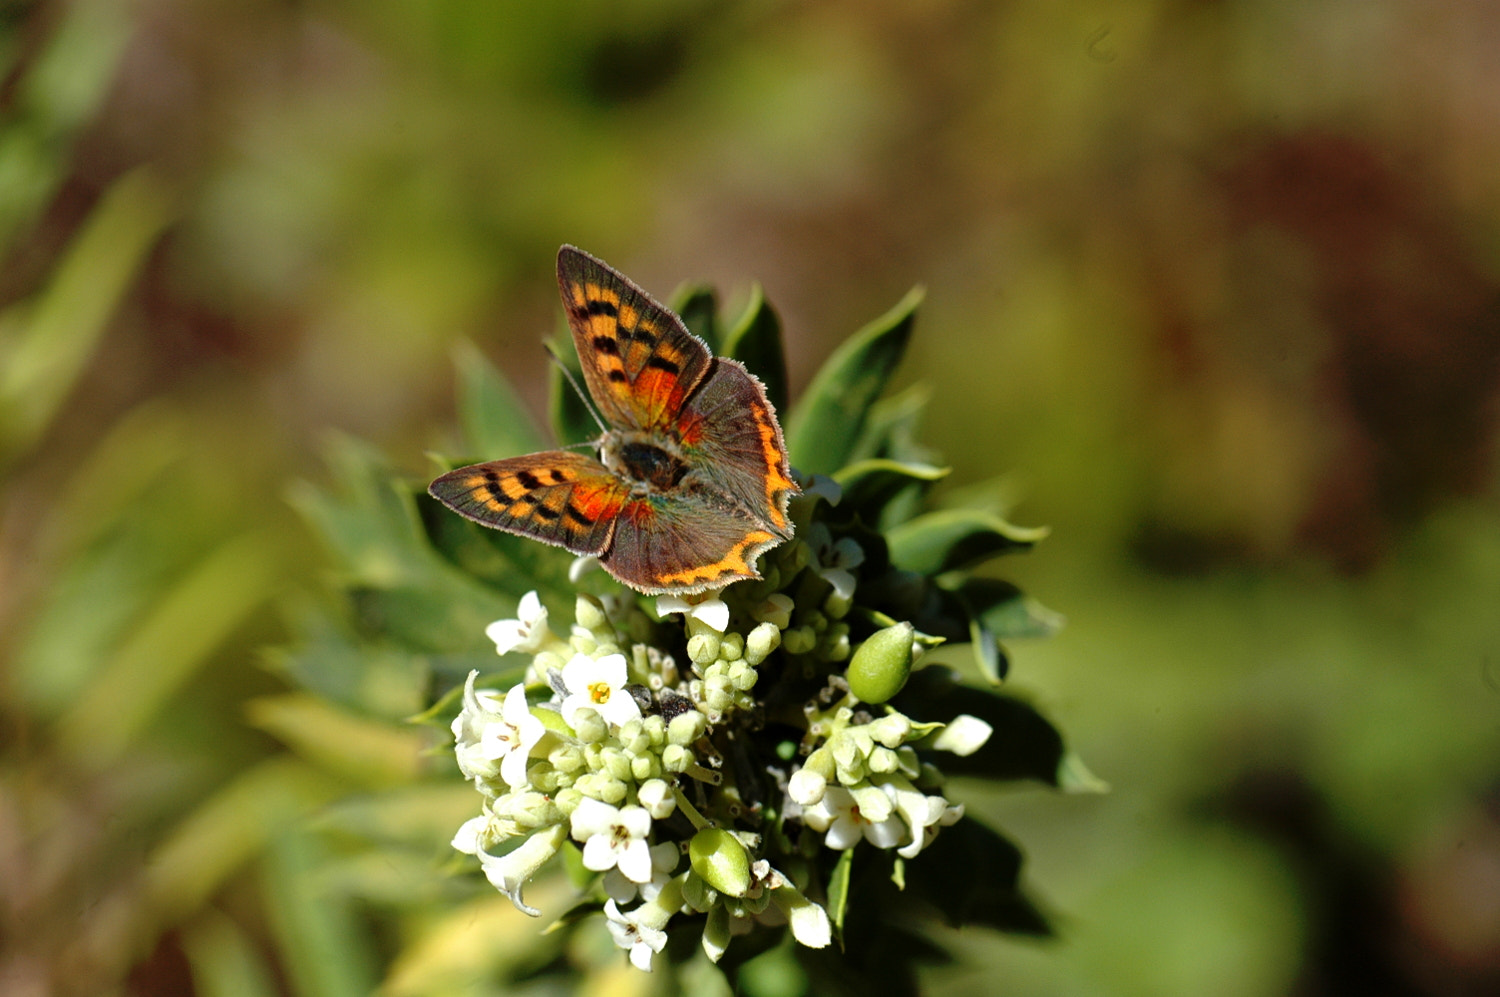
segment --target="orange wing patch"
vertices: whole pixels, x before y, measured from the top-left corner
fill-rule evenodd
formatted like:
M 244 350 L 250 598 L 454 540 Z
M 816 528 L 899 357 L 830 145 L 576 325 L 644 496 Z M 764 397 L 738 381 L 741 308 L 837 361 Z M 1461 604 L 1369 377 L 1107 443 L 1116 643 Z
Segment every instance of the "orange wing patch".
M 782 494 L 797 487 L 787 474 L 785 467 L 785 453 L 778 427 L 767 406 L 753 401 L 749 407 L 761 446 L 762 455 L 767 471 L 764 485 L 766 501 L 772 524 L 783 529 L 789 524 L 779 499 Z
M 766 531 L 756 530 L 748 533 L 744 539 L 734 545 L 722 560 L 677 572 L 663 573 L 656 582 L 664 587 L 706 587 L 713 583 L 726 578 L 758 577 L 758 574 L 749 562 L 759 551 L 762 546 L 776 542 L 778 538 Z

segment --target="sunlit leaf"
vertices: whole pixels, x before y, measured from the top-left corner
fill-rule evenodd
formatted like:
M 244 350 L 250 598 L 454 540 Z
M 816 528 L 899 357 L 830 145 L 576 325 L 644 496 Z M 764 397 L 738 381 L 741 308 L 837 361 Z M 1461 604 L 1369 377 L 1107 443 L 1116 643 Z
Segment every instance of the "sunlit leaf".
M 880 396 L 903 355 L 923 292 L 919 287 L 908 293 L 894 308 L 841 344 L 822 366 L 786 422 L 786 437 L 792 464 L 806 473 L 833 473 L 845 463 L 860 437 L 871 404 Z
M 886 534 L 892 562 L 902 568 L 929 576 L 976 565 L 999 554 L 1027 549 L 1048 534 L 1046 528 L 1021 528 L 988 514 L 959 509 L 930 512 L 893 527 Z

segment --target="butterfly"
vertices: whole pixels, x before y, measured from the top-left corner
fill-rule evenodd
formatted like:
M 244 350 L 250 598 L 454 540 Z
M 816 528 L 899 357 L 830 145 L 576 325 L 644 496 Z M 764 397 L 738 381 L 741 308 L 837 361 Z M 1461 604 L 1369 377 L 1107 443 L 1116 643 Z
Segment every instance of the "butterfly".
M 595 557 L 619 582 L 646 594 L 702 592 L 758 575 L 756 558 L 794 535 L 787 504 L 800 489 L 791 477 L 781 428 L 763 385 L 736 360 L 715 356 L 681 319 L 616 270 L 577 248 L 563 245 L 556 260 L 559 288 L 588 391 L 606 427 L 594 444 L 595 456 L 558 449 L 457 468 L 433 480 L 428 492 L 452 510 L 476 522 Z

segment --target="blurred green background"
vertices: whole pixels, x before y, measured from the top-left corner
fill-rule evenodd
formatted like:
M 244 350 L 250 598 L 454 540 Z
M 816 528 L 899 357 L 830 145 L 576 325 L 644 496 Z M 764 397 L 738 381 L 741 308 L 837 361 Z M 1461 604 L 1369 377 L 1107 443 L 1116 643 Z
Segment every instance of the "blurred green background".
M 1034 697 L 1113 792 L 1094 798 L 1025 790 L 969 800 L 1028 851 L 1027 880 L 1061 928 L 1051 943 L 953 934 L 962 962 L 930 971 L 932 992 L 1082 995 L 1480 994 L 1500 992 L 1500 536 L 1494 442 L 1500 413 L 1500 15 L 1490 3 L 972 0 L 806 2 L 409 0 L 11 0 L 0 5 L 0 664 L 0 993 L 172 994 L 487 993 L 478 972 L 443 991 L 412 982 L 412 940 L 373 929 L 366 910 L 303 888 L 322 860 L 283 830 L 356 786 L 398 786 L 445 764 L 402 727 L 320 718 L 368 746 L 361 772 L 329 765 L 291 717 L 318 713 L 266 667 L 261 648 L 289 640 L 288 605 L 321 592 L 329 564 L 288 500 L 294 480 L 326 481 L 323 455 L 341 434 L 371 441 L 405 474 L 430 472 L 424 452 L 451 439 L 453 349 L 472 339 L 541 411 L 546 377 L 540 340 L 558 321 L 552 259 L 563 241 L 598 254 L 662 297 L 684 280 L 714 281 L 732 302 L 759 279 L 787 327 L 794 393 L 833 344 L 920 281 L 930 288 L 904 377 L 933 393 L 926 435 L 966 483 L 1008 473 L 1019 522 L 1051 524 L 1053 537 L 1004 571 L 1071 621 L 1056 639 L 1012 648 L 1012 685 Z M 440 874 L 442 834 L 469 813 L 415 802 L 438 842 L 419 871 L 389 880 L 392 905 Z M 535 927 L 470 911 L 476 966 Z M 652 981 L 623 974 L 580 990 L 638 993 Z

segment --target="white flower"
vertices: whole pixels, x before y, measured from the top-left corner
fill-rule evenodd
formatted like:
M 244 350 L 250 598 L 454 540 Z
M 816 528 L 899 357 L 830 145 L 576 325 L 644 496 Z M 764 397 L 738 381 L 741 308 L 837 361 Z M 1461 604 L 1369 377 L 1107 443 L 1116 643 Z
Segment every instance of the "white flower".
M 907 827 L 897 812 L 890 812 L 882 820 L 874 821 L 862 814 L 853 794 L 846 788 L 839 786 L 829 786 L 818 804 L 804 808 L 803 822 L 817 831 L 826 831 L 825 844 L 837 850 L 847 850 L 863 839 L 882 849 L 893 848 L 906 835 Z
M 814 522 L 804 531 L 804 538 L 813 556 L 816 571 L 832 586 L 840 599 L 852 598 L 856 583 L 851 569 L 861 566 L 865 557 L 863 549 L 852 538 L 844 537 L 835 542 L 825 524 L 821 522 Z
M 575 655 L 562 669 L 561 680 L 568 693 L 561 705 L 562 717 L 571 726 L 575 726 L 574 718 L 578 711 L 587 708 L 595 710 L 610 724 L 618 726 L 640 717 L 639 707 L 633 697 L 624 689 L 627 679 L 627 664 L 623 653 L 606 654 L 597 659 L 581 654 Z
M 595 555 L 577 556 L 570 565 L 568 571 L 568 579 L 571 584 L 575 585 L 590 572 L 603 566 Z
M 690 619 L 696 619 L 722 635 L 726 630 L 730 619 L 729 605 L 715 595 L 694 603 L 678 595 L 663 595 L 658 597 L 656 605 L 658 616 L 664 616 L 680 612 Z
M 603 878 L 603 886 L 607 894 L 618 903 L 626 903 L 634 899 L 638 893 L 642 899 L 649 902 L 657 898 L 679 863 L 682 854 L 678 845 L 672 842 L 663 842 L 650 847 L 652 874 L 649 882 L 637 884 L 624 875 L 618 867 L 607 870 Z
M 639 806 L 616 807 L 585 796 L 571 815 L 572 838 L 583 843 L 582 864 L 592 871 L 604 871 L 617 867 L 626 878 L 638 884 L 650 883 L 653 873 L 653 857 L 647 841 L 652 822 L 649 813 Z
M 802 485 L 802 494 L 806 497 L 816 497 L 824 499 L 831 506 L 836 506 L 840 503 L 842 496 L 842 486 L 832 478 L 821 474 L 814 474 Z
M 548 627 L 548 611 L 541 603 L 535 590 L 526 593 L 521 599 L 517 608 L 519 619 L 504 619 L 493 622 L 486 629 L 486 634 L 496 645 L 497 653 L 502 655 L 514 651 L 534 653 L 542 649 L 553 637 Z
M 795 887 L 785 886 L 773 892 L 772 900 L 786 915 L 794 938 L 802 945 L 813 948 L 822 948 L 831 943 L 831 925 L 825 909 L 818 904 L 809 900 Z
M 896 851 L 904 858 L 914 858 L 932 839 L 924 834 L 927 828 L 937 825 L 949 807 L 948 801 L 942 796 L 928 796 L 911 787 L 903 779 L 898 782 L 886 783 L 882 787 L 891 800 L 898 815 L 906 825 L 912 840 Z
M 612 898 L 606 902 L 604 909 L 607 919 L 607 927 L 616 945 L 629 952 L 631 963 L 641 970 L 650 973 L 654 954 L 662 950 L 667 940 L 665 931 L 643 923 L 636 918 L 635 912 L 621 913 Z
M 506 895 L 520 911 L 534 917 L 539 916 L 540 911 L 525 904 L 522 897 L 522 887 L 557 852 L 566 837 L 567 829 L 559 824 L 535 832 L 520 845 L 504 856 L 492 856 L 482 851 L 478 855 L 485 875 L 496 889 Z
M 987 742 L 993 731 L 992 725 L 982 719 L 966 714 L 956 716 L 937 734 L 932 743 L 933 748 L 948 751 L 960 756 L 968 756 L 978 750 Z
M 530 711 L 523 686 L 518 684 L 510 689 L 503 700 L 492 690 L 475 690 L 476 671 L 471 671 L 465 683 L 462 708 L 452 725 L 456 741 L 455 754 L 461 771 L 484 792 L 484 780 L 493 779 L 497 774 L 510 786 L 520 786 L 526 782 L 526 765 L 531 749 L 545 733 L 545 727 Z

